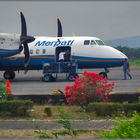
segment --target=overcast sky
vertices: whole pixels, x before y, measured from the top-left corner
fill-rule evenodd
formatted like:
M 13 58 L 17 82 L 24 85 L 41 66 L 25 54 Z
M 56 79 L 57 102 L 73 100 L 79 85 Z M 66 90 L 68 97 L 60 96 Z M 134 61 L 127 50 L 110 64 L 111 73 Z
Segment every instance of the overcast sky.
M 116 2 L 110 1 L 82 1 L 78 2 L 71 1 L 73 2 L 56 1 L 50 2 L 52 1 L 32 1 L 28 2 L 20 1 L 22 2 L 14 1 L 10 2 L 10 1 L 5 2 L 1 0 L 0 5 L 0 32 L 13 33 L 20 33 L 20 17 L 19 12 L 22 11 L 26 18 L 28 30 L 28 35 L 56 36 L 57 32 L 57 18 L 59 17 L 62 23 L 64 36 L 82 35 L 83 36 L 95 36 L 100 38 L 103 40 L 107 40 L 125 37 L 136 36 L 140 35 L 140 1 L 114 1 Z

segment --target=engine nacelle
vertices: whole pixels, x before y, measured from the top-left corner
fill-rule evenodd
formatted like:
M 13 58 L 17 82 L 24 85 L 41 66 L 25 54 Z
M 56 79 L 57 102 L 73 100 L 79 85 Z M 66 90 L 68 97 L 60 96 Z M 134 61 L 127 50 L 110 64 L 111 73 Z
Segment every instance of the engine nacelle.
M 14 34 L 4 33 L 0 33 L 0 49 L 13 50 L 19 49 L 20 39 L 20 35 L 18 34 Z

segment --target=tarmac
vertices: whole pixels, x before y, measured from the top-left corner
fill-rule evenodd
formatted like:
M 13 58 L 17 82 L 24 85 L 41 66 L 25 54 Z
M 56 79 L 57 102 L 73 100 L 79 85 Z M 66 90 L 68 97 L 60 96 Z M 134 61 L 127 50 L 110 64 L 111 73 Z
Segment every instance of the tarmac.
M 39 71 L 27 71 L 29 72 L 25 75 L 24 76 L 23 71 L 19 72 L 16 73 L 16 78 L 12 81 L 11 82 L 12 91 L 14 95 L 44 95 L 51 94 L 55 89 L 59 89 L 63 91 L 64 91 L 66 85 L 72 85 L 74 82 L 67 81 L 66 78 L 66 74 L 58 74 L 58 80 L 55 82 L 44 82 L 41 80 L 43 75 L 41 70 Z M 111 68 L 109 73 L 108 75 L 109 81 L 107 82 L 115 82 L 115 86 L 113 90 L 114 91 L 116 92 L 121 91 L 130 92 L 135 91 L 140 89 L 140 67 L 132 67 L 131 70 L 132 80 L 128 79 L 129 80 L 123 80 L 123 72 L 122 67 L 118 67 L 120 68 Z M 104 70 L 102 69 L 85 69 L 83 70 L 79 70 L 79 76 L 82 76 L 81 72 L 82 73 L 85 71 L 90 71 L 98 73 Z M 1 73 L 0 77 L 3 78 L 2 73 Z
M 44 129 L 47 128 L 49 130 L 55 129 L 59 129 L 63 127 L 61 125 L 57 123 L 57 120 L 36 120 L 32 119 L 34 120 L 16 120 L 18 121 L 14 120 L 0 120 L 0 130 L 7 129 L 36 129 L 36 126 L 39 126 L 40 129 Z M 114 126 L 118 124 L 113 120 L 71 120 L 70 122 L 72 126 L 72 128 L 80 130 L 109 130 L 113 127 L 111 126 Z

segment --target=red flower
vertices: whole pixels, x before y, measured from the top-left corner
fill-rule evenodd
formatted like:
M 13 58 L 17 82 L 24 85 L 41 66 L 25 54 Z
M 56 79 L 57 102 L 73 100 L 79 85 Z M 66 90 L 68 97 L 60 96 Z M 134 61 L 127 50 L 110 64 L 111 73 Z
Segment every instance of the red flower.
M 9 79 L 8 81 L 7 79 L 5 84 L 6 86 L 6 93 L 12 95 L 11 86 Z
M 66 86 L 65 89 L 66 91 L 70 89 L 72 87 L 70 86 Z
M 66 86 L 65 89 L 65 95 L 68 103 L 74 104 L 78 104 L 82 106 L 84 106 L 87 101 L 87 98 L 91 96 L 92 95 L 97 98 L 102 98 L 102 102 L 103 101 L 107 102 L 108 100 L 108 95 L 112 90 L 115 84 L 113 83 L 115 82 L 109 83 L 107 78 L 103 78 L 98 74 L 91 72 L 87 72 L 86 70 L 83 74 L 83 77 L 78 77 L 75 79 L 75 83 L 71 86 Z

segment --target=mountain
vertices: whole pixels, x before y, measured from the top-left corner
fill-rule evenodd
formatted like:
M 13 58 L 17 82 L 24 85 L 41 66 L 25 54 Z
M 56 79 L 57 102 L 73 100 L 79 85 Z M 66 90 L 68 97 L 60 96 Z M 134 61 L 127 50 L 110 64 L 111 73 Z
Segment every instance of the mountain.
M 140 48 L 140 36 L 132 36 L 134 37 L 129 37 L 116 39 L 104 41 L 107 45 L 109 45 L 113 47 L 121 46 L 124 47 L 125 46 L 131 48 Z

